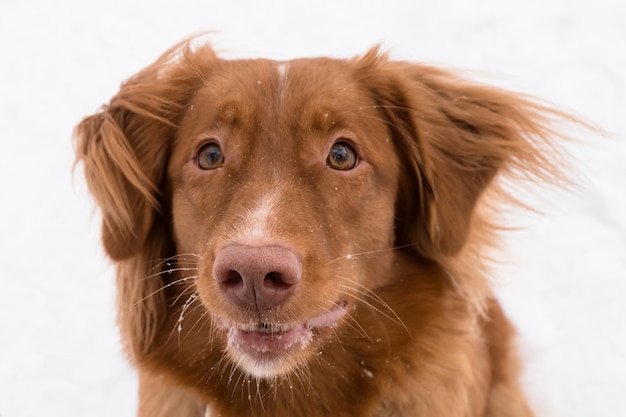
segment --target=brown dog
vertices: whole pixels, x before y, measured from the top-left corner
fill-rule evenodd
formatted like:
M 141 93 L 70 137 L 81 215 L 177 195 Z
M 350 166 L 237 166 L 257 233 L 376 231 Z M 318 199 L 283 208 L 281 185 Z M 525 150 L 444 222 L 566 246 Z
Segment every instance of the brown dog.
M 514 93 L 471 83 L 438 68 L 389 60 L 376 49 L 351 61 L 320 58 L 278 62 L 267 60 L 222 60 L 206 45 L 193 48 L 187 40 L 127 81 L 103 110 L 85 119 L 76 129 L 78 160 L 83 161 L 89 186 L 103 214 L 103 245 L 118 269 L 119 321 L 126 348 L 140 373 L 139 415 L 144 416 L 344 416 L 531 416 L 518 382 L 518 364 L 513 343 L 513 330 L 490 291 L 481 257 L 495 239 L 493 208 L 504 199 L 501 178 L 552 180 L 560 176 L 552 161 L 550 120 L 569 117 Z

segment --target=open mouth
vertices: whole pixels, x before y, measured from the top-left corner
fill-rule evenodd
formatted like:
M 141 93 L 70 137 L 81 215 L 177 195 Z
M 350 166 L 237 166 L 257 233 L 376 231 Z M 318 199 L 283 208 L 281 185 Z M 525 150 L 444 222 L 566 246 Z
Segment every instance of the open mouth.
M 332 327 L 346 315 L 348 304 L 345 300 L 335 304 L 330 310 L 323 314 L 309 319 L 302 323 L 294 324 L 267 323 L 239 324 L 230 323 L 224 326 L 228 331 L 228 350 L 234 350 L 243 355 L 247 361 L 253 361 L 257 370 L 263 363 L 274 362 L 294 352 L 303 350 L 312 342 L 314 335 L 314 330 L 326 327 Z

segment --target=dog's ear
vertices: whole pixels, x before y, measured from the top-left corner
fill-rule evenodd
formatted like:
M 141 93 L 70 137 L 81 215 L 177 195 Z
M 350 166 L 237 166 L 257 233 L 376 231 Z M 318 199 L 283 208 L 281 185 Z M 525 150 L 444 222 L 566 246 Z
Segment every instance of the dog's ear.
M 499 173 L 534 179 L 553 181 L 559 179 L 559 170 L 555 164 L 551 142 L 554 133 L 550 127 L 552 119 L 562 119 L 568 116 L 523 96 L 499 89 L 469 82 L 439 68 L 402 62 L 389 61 L 375 49 L 357 61 L 357 76 L 369 89 L 390 129 L 404 168 L 400 186 L 397 211 L 397 245 L 414 244 L 418 251 L 428 257 L 436 259 L 456 254 L 464 247 L 471 233 L 476 206 L 481 196 Z
M 84 119 L 75 129 L 77 162 L 83 161 L 86 179 L 90 190 L 101 210 L 103 219 L 102 240 L 108 255 L 115 260 L 122 260 L 134 256 L 143 246 L 157 213 L 161 208 L 159 203 L 163 189 L 163 179 L 170 144 L 189 99 L 202 81 L 215 58 L 213 51 L 207 46 L 192 52 L 188 42 L 168 51 L 152 64 L 125 82 L 116 96 L 97 113 Z
M 76 128 L 75 133 L 78 142 L 77 151 L 77 158 L 84 162 L 84 170 L 89 189 L 101 210 L 103 219 L 102 232 L 102 239 L 105 250 L 112 259 L 121 260 L 133 256 L 140 250 L 153 222 L 155 210 L 159 210 L 158 197 L 159 163 L 163 163 L 166 151 L 166 140 L 170 133 L 164 125 L 157 135 L 150 138 L 145 134 L 161 125 L 149 119 L 141 117 L 123 105 L 117 104 L 117 96 L 101 112 L 85 118 Z M 138 149 L 149 138 L 156 149 L 151 159 L 146 155 L 139 155 Z

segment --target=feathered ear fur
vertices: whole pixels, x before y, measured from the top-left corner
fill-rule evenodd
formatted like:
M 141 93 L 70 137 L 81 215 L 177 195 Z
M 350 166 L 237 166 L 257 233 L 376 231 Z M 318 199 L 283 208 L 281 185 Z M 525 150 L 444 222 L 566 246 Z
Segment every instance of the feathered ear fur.
M 498 174 L 559 183 L 563 180 L 559 163 L 560 155 L 554 143 L 554 136 L 560 136 L 550 127 L 555 120 L 575 121 L 571 116 L 540 104 L 527 97 L 507 91 L 466 81 L 449 72 L 433 67 L 402 62 L 389 61 L 375 48 L 358 61 L 359 79 L 368 86 L 378 104 L 392 132 L 395 144 L 404 160 L 404 181 L 399 192 L 398 219 L 398 245 L 414 244 L 420 253 L 436 260 L 459 253 L 471 236 L 473 223 L 485 219 L 476 219 L 477 202 Z
M 193 92 L 199 88 L 217 58 L 209 45 L 192 50 L 190 41 L 185 41 L 169 50 L 153 63 L 125 82 L 116 96 L 97 113 L 84 119 L 75 129 L 77 161 L 83 163 L 88 186 L 103 215 L 102 238 L 106 253 L 116 261 L 120 311 L 120 324 L 130 343 L 131 354 L 144 350 L 151 340 L 158 325 L 159 311 L 163 305 L 158 289 L 162 287 L 158 271 L 153 268 L 156 260 L 172 255 L 169 251 L 172 247 L 167 216 L 162 210 L 168 200 L 164 177 L 170 145 Z
M 563 156 L 559 144 L 565 137 L 553 128 L 574 123 L 592 131 L 596 128 L 571 116 L 520 94 L 467 81 L 449 72 L 430 66 L 390 61 L 375 48 L 363 57 L 355 59 L 357 77 L 371 93 L 383 118 L 388 125 L 403 166 L 396 211 L 396 246 L 401 247 L 411 246 L 418 255 L 437 261 L 446 270 L 462 294 L 472 301 L 478 310 L 482 310 L 490 289 L 485 273 L 485 255 L 487 249 L 497 247 L 498 231 L 503 228 L 498 217 L 501 202 L 523 204 L 502 185 L 510 180 L 521 180 L 533 185 L 538 182 L 560 185 L 570 184 L 564 174 Z
M 102 211 L 103 219 L 103 244 L 110 257 L 116 260 L 126 259 L 140 252 L 153 223 L 155 214 L 160 208 L 159 202 L 163 189 L 162 179 L 166 164 L 170 141 L 175 133 L 186 103 L 205 75 L 201 70 L 207 70 L 215 56 L 210 47 L 203 47 L 201 51 L 192 52 L 187 42 L 171 49 L 152 64 L 125 82 L 116 96 L 97 113 L 84 119 L 74 131 L 77 142 L 77 161 L 83 161 L 88 185 Z

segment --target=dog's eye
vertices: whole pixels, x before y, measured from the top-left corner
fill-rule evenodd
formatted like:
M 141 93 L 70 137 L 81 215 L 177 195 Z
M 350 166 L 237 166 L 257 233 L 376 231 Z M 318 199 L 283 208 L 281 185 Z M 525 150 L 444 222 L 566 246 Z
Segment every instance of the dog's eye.
M 222 151 L 220 147 L 217 143 L 211 142 L 201 147 L 196 156 L 196 163 L 198 167 L 204 170 L 210 170 L 215 169 L 221 166 L 224 161 L 224 157 Z
M 327 158 L 326 162 L 329 167 L 335 170 L 351 170 L 357 165 L 357 157 L 356 152 L 352 146 L 344 142 L 337 142 L 332 147 Z

